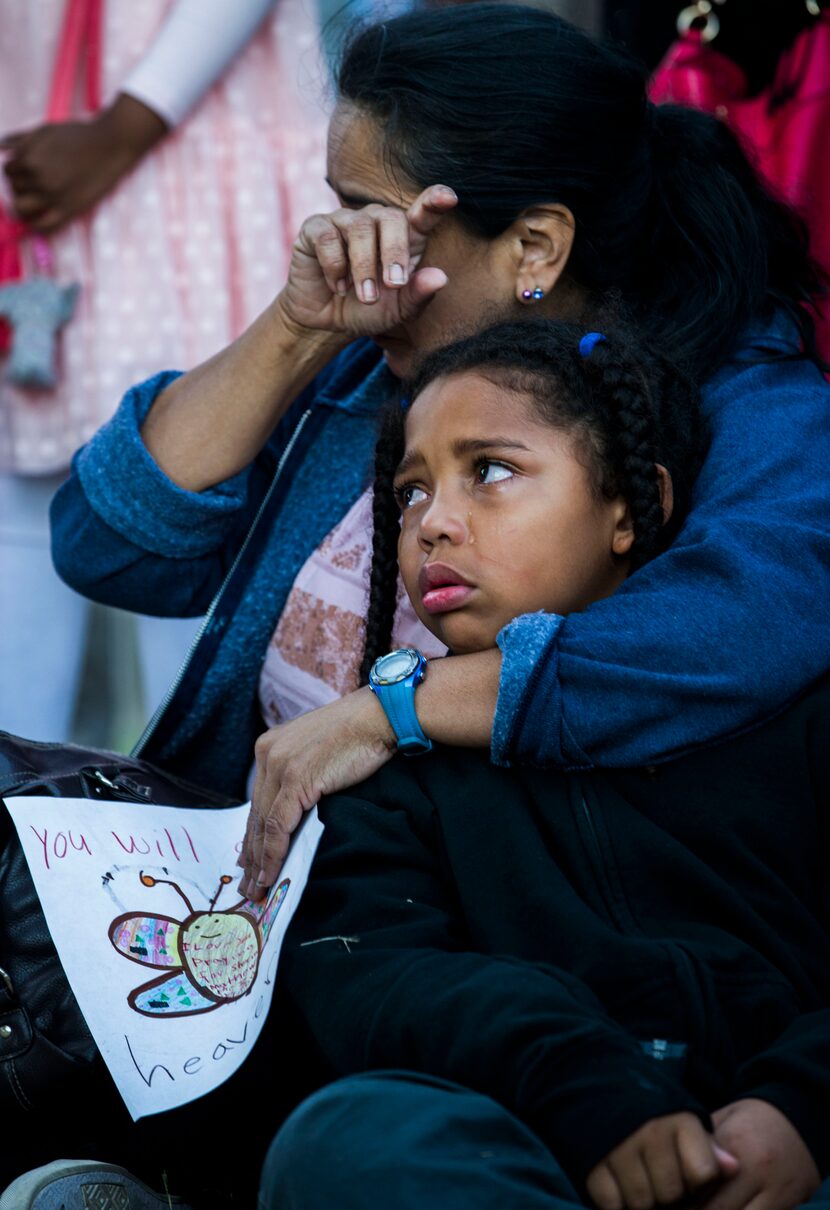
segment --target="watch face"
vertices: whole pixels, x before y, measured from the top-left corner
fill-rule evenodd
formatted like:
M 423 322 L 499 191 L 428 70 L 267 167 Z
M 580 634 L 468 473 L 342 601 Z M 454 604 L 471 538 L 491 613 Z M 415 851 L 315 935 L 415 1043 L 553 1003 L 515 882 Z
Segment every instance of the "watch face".
M 376 663 L 374 670 L 374 679 L 381 684 L 395 684 L 404 680 L 415 671 L 419 663 L 419 656 L 417 652 L 411 649 L 400 649 L 380 658 Z

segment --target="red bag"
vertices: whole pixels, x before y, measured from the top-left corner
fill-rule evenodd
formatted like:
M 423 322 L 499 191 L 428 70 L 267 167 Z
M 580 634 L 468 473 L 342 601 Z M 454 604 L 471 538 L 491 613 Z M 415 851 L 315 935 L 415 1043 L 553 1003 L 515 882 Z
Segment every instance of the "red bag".
M 88 111 L 95 112 L 100 106 L 102 0 L 68 0 L 58 44 L 46 117 L 47 122 L 65 121 L 70 113 L 78 65 L 85 51 L 85 98 Z M 47 241 L 39 236 L 32 236 L 25 224 L 7 212 L 0 201 L 0 286 L 20 280 L 24 275 L 20 250 L 21 240 L 32 237 L 35 247 L 35 260 L 39 271 L 51 272 L 52 257 Z M 0 356 L 9 353 L 12 335 L 10 325 L 0 317 Z
M 740 139 L 750 157 L 775 194 L 792 205 L 808 225 L 814 258 L 830 271 L 830 155 L 827 150 L 830 127 L 830 11 L 823 11 L 813 25 L 802 31 L 791 46 L 780 55 L 772 84 L 756 96 L 748 97 L 744 69 L 703 40 L 699 29 L 690 28 L 677 39 L 653 75 L 649 95 L 655 103 L 673 103 L 698 107 L 725 121 Z M 824 358 L 830 360 L 830 301 L 822 300 L 817 308 L 817 333 L 819 350 Z

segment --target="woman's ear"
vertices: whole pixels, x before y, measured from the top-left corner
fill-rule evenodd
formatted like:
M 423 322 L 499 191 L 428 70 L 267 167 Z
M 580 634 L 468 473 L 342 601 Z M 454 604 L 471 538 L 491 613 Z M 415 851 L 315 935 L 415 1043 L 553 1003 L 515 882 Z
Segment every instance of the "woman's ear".
M 564 205 L 552 204 L 532 208 L 524 212 L 514 223 L 506 234 L 512 242 L 516 267 L 515 291 L 517 299 L 522 302 L 549 296 L 564 273 L 574 242 L 575 224 L 572 212 Z
M 667 469 L 660 464 L 656 464 L 658 475 L 660 496 L 660 500 L 663 516 L 663 525 L 667 524 L 672 514 L 674 502 L 673 497 L 673 486 L 671 476 Z

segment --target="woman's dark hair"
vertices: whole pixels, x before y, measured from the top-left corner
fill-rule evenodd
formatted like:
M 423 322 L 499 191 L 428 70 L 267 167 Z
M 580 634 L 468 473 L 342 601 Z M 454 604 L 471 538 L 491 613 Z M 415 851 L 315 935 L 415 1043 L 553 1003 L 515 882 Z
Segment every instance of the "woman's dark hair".
M 689 380 L 670 361 L 654 353 L 628 326 L 603 327 L 604 337 L 585 358 L 579 353 L 584 327 L 562 321 L 532 319 L 500 324 L 432 353 L 425 359 L 412 383 L 404 386 L 405 397 L 414 400 L 434 380 L 472 371 L 506 390 L 529 398 L 545 422 L 578 436 L 598 495 L 627 499 L 635 536 L 629 556 L 631 570 L 648 561 L 672 540 L 688 511 L 692 486 L 703 457 L 705 441 L 697 395 Z M 375 659 L 389 649 L 397 604 L 399 511 L 393 492 L 393 480 L 404 451 L 405 410 L 394 404 L 385 411 L 375 455 L 373 555 L 362 676 L 364 682 Z M 657 463 L 669 470 L 673 489 L 673 511 L 664 525 Z
M 622 49 L 595 40 L 549 12 L 518 5 L 476 4 L 410 14 L 366 28 L 347 46 L 338 74 L 338 94 L 379 121 L 390 166 L 420 188 L 442 182 L 459 193 L 458 216 L 474 233 L 493 239 L 525 210 L 540 203 L 563 203 L 575 216 L 575 238 L 567 272 L 595 298 L 618 289 L 650 338 L 661 344 L 699 380 L 709 376 L 733 352 L 746 325 L 782 306 L 797 324 L 806 353 L 818 360 L 810 301 L 824 290 L 825 276 L 809 257 L 806 229 L 793 212 L 763 187 L 731 132 L 715 118 L 692 109 L 648 103 L 646 69 Z

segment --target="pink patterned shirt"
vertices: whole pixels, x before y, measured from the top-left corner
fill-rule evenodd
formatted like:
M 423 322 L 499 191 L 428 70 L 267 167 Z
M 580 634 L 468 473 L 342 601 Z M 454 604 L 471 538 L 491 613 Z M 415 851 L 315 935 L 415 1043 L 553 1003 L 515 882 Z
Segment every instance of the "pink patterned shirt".
M 259 698 L 264 720 L 269 728 L 334 700 L 357 688 L 363 651 L 370 576 L 372 532 L 372 490 L 368 489 L 311 555 L 298 574 L 268 648 L 259 683 Z M 415 646 L 430 659 L 445 655 L 447 649 L 420 622 L 399 580 L 397 613 L 394 625 L 392 646 Z

